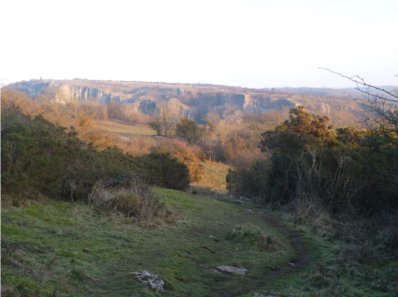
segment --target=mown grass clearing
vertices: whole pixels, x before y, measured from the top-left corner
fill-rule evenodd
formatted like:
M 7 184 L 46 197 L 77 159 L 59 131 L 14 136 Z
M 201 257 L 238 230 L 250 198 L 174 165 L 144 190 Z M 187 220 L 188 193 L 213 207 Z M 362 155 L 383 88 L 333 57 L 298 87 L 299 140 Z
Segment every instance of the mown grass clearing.
M 130 125 L 112 121 L 96 120 L 94 123 L 94 128 L 101 130 L 105 132 L 110 133 L 114 136 L 120 136 L 130 138 L 134 137 L 147 136 L 152 136 L 156 135 L 156 132 L 148 126 L 142 125 Z
M 10 296 L 19 296 L 24 292 L 25 296 L 215 296 L 236 296 L 246 294 L 269 284 L 260 281 L 267 272 L 287 263 L 294 255 L 294 251 L 285 237 L 272 228 L 259 216 L 254 216 L 243 207 L 202 196 L 196 196 L 172 190 L 156 189 L 156 193 L 166 205 L 178 211 L 180 219 L 176 224 L 155 227 L 134 225 L 126 219 L 116 216 L 104 217 L 85 205 L 56 201 L 33 202 L 24 208 L 7 208 L 2 210 L 2 284 Z M 232 241 L 227 238 L 235 225 L 248 224 L 255 226 L 278 243 L 277 248 L 270 251 L 243 243 Z M 159 293 L 137 282 L 130 272 L 148 270 L 161 276 L 166 282 L 166 292 Z M 248 268 L 247 276 L 222 275 L 211 270 L 217 266 L 225 264 Z

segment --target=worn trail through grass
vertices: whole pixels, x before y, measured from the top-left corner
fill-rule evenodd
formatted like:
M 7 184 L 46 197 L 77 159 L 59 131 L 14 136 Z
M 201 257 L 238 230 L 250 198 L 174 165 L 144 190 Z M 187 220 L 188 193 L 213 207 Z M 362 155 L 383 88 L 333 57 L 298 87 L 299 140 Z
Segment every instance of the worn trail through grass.
M 305 246 L 299 236 L 270 216 L 259 212 L 249 211 L 248 206 L 225 202 L 209 197 L 162 189 L 156 189 L 156 193 L 165 204 L 179 213 L 180 219 L 176 224 L 160 226 L 154 228 L 134 225 L 128 220 L 117 216 L 103 217 L 87 206 L 75 203 L 51 201 L 33 202 L 28 206 L 20 208 L 11 207 L 2 210 L 2 284 L 17 296 L 24 294 L 31 296 L 195 296 L 200 297 L 213 296 L 254 296 L 256 291 L 274 291 L 281 295 L 285 292 L 283 279 L 288 278 L 297 281 L 306 267 L 307 260 Z M 273 244 L 272 249 L 265 250 L 249 243 L 231 240 L 228 236 L 235 227 L 245 225 L 260 231 L 263 235 L 269 237 Z M 166 281 L 166 292 L 157 292 L 138 282 L 132 276 L 130 272 L 148 270 L 161 276 Z M 222 274 L 213 271 L 219 265 L 229 265 L 248 268 L 246 276 Z M 296 267 L 290 267 L 288 263 L 295 260 Z

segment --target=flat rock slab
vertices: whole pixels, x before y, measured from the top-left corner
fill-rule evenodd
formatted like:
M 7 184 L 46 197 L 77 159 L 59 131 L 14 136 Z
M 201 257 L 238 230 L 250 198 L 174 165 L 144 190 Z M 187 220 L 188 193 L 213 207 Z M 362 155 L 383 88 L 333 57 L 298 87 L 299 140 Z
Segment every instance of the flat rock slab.
M 226 265 L 221 265 L 216 267 L 216 270 L 225 273 L 227 273 L 241 275 L 245 275 L 245 274 L 248 270 L 245 268 L 241 267 L 237 267 Z
M 159 276 L 148 271 L 145 270 L 141 272 L 132 272 L 131 274 L 135 276 L 136 279 L 142 283 L 147 285 L 154 289 L 158 290 L 159 291 L 164 291 L 164 282 Z

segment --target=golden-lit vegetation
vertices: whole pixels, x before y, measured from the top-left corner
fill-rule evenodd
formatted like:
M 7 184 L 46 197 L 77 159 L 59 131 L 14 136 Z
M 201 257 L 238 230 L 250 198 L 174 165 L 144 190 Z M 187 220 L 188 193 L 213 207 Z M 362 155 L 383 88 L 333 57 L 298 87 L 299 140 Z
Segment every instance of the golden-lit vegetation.
M 203 174 L 202 178 L 198 181 L 191 183 L 192 186 L 200 191 L 204 189 L 208 189 L 220 193 L 226 193 L 226 176 L 228 172 L 229 166 L 223 163 L 217 162 L 211 162 L 207 161 L 200 164 L 203 166 Z
M 120 104 L 105 105 L 93 102 L 76 102 L 58 103 L 45 96 L 32 101 L 22 93 L 6 90 L 2 95 L 2 207 L 33 205 L 28 201 L 37 200 L 33 207 L 40 207 L 44 198 L 88 202 L 95 214 L 82 216 L 79 220 L 104 218 L 109 222 L 133 223 L 146 227 L 172 223 L 170 235 L 163 237 L 164 228 L 152 234 L 162 234 L 156 245 L 164 246 L 163 241 L 194 234 L 199 230 L 206 235 L 206 245 L 222 242 L 221 250 L 238 245 L 242 247 L 237 253 L 245 259 L 245 265 L 253 265 L 263 281 L 264 267 L 256 267 L 257 258 L 267 253 L 285 253 L 286 243 L 248 221 L 262 219 L 259 208 L 265 204 L 284 213 L 292 222 L 311 225 L 311 238 L 315 229 L 327 242 L 310 252 L 300 245 L 299 258 L 324 252 L 308 272 L 300 267 L 290 281 L 271 276 L 280 292 L 292 292 L 291 287 L 305 284 L 309 296 L 364 295 L 384 296 L 398 287 L 391 275 L 397 274 L 391 257 L 397 253 L 396 194 L 397 145 L 396 114 L 393 110 L 377 110 L 371 129 L 342 128 L 336 129 L 330 126 L 326 117 L 313 114 L 300 107 L 289 110 L 283 109 L 260 114 L 245 114 L 237 124 L 230 118 L 209 112 L 204 122 L 198 123 L 189 118 L 172 116 L 164 110 L 163 116 L 140 117 L 133 109 L 123 110 Z M 172 191 L 166 204 L 145 184 L 184 190 L 191 184 L 192 198 Z M 7 257 L 7 283 L 18 284 L 21 280 L 11 278 L 20 271 L 13 261 L 13 245 L 8 243 L 3 249 Z M 170 273 L 168 269 L 162 271 L 179 289 L 186 290 L 174 273 L 185 271 L 185 261 Z M 230 204 L 218 204 L 215 209 L 204 200 L 203 193 L 229 200 Z M 70 281 L 93 279 L 87 270 L 73 271 Z M 229 221 L 230 214 L 237 210 L 233 204 L 243 204 L 245 215 Z M 198 222 L 193 231 L 187 227 L 200 210 L 203 214 Z M 216 214 L 228 219 L 228 229 L 211 215 Z M 7 237 L 15 238 L 12 231 L 19 228 L 8 222 Z M 204 249 L 212 254 L 211 260 L 219 259 L 219 252 Z M 199 290 L 209 290 L 206 285 L 197 281 Z M 38 287 L 24 283 L 26 287 L 41 293 Z M 365 279 L 368 274 L 376 281 L 370 283 Z M 221 229 L 223 225 L 222 238 L 214 237 Z M 232 194 L 237 195 L 240 200 L 231 200 Z M 179 229 L 184 230 L 177 235 L 172 232 Z M 343 121 L 347 113 L 339 113 Z M 225 195 L 227 185 L 231 195 Z M 181 218 L 185 210 L 190 215 Z M 130 248 L 122 251 L 130 255 Z M 203 221 L 211 218 L 212 224 Z M 157 248 L 152 255 L 160 254 Z M 213 281 L 213 275 L 205 279 Z M 11 287 L 15 293 L 19 288 Z
M 98 120 L 93 123 L 93 128 L 101 131 L 110 133 L 114 135 L 118 135 L 119 137 L 132 138 L 142 136 L 152 136 L 156 134 L 154 130 L 150 129 L 147 125 L 134 125 L 112 121 Z

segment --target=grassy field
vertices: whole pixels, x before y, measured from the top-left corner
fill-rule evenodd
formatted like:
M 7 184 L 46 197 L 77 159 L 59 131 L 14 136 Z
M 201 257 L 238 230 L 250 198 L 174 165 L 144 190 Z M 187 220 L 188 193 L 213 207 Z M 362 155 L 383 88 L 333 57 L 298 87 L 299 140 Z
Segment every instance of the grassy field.
M 251 215 L 244 207 L 203 197 L 170 190 L 156 189 L 157 195 L 170 207 L 175 209 L 179 214 L 179 221 L 173 225 L 153 227 L 140 227 L 120 217 L 103 217 L 85 205 L 67 202 L 55 201 L 33 202 L 24 208 L 7 208 L 2 210 L 2 272 L 3 296 L 202 296 L 233 296 L 253 294 L 253 291 L 270 285 L 262 282 L 262 275 L 288 262 L 294 255 L 294 251 L 285 237 L 267 225 L 261 217 Z M 274 251 L 267 251 L 251 245 L 229 240 L 227 236 L 235 225 L 248 224 L 258 227 L 276 243 Z M 136 281 L 130 272 L 148 270 L 159 275 L 165 280 L 167 291 L 160 293 L 156 292 Z M 221 264 L 242 266 L 248 269 L 247 276 L 222 275 L 211 270 Z
M 156 132 L 148 126 L 142 125 L 130 125 L 113 121 L 96 120 L 94 123 L 94 128 L 110 134 L 116 136 L 120 136 L 129 138 L 138 137 L 148 136 L 152 136 L 156 135 Z
M 278 219 L 269 220 L 263 210 L 256 210 L 249 203 L 225 202 L 209 197 L 162 189 L 155 189 L 156 195 L 169 207 L 178 212 L 178 220 L 175 224 L 156 226 L 138 226 L 127 219 L 117 216 L 105 217 L 83 204 L 52 200 L 34 201 L 23 207 L 8 207 L 2 209 L 2 296 L 177 296 L 207 297 L 226 296 L 253 297 L 259 294 L 278 296 L 310 296 L 395 296 L 391 285 L 396 284 L 397 260 L 393 261 L 389 258 L 382 262 L 378 262 L 362 263 L 347 261 L 341 252 L 344 243 L 318 235 L 310 228 L 293 224 L 281 227 Z M 264 249 L 243 240 L 231 240 L 230 235 L 232 230 L 242 225 L 255 227 L 271 239 L 272 249 Z M 146 270 L 159 275 L 165 280 L 166 292 L 157 292 L 135 280 L 130 272 Z M 246 276 L 225 275 L 215 272 L 214 268 L 219 265 L 230 265 L 248 268 Z M 279 217 L 289 222 L 282 212 Z M 293 236 L 299 236 L 300 242 L 293 240 Z

